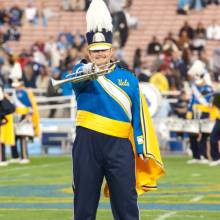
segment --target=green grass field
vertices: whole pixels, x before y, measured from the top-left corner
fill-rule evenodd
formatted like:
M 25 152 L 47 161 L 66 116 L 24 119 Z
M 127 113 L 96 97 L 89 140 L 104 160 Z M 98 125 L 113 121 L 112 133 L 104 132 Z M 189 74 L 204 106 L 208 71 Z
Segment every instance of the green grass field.
M 0 167 L 0 220 L 72 220 L 72 193 L 71 189 L 72 175 L 71 157 L 60 156 L 58 157 L 40 157 L 32 158 L 31 164 L 25 165 L 14 164 L 7 167 Z M 166 176 L 162 177 L 159 182 L 159 188 L 157 191 L 149 192 L 139 198 L 139 203 L 142 220 L 161 220 L 165 219 L 174 220 L 198 219 L 207 220 L 216 220 L 220 219 L 220 167 L 213 167 L 211 168 L 207 165 L 186 165 L 187 158 L 183 156 L 169 156 L 164 158 L 164 162 L 166 167 Z M 102 197 L 97 216 L 97 220 L 113 219 L 111 213 L 108 199 Z

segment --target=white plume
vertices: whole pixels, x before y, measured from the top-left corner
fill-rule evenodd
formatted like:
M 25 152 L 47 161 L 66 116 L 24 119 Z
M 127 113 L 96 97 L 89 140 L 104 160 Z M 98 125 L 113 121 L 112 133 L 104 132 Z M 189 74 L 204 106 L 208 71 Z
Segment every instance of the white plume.
M 87 32 L 94 31 L 94 32 L 98 30 L 98 31 L 102 31 L 103 28 L 107 30 L 105 31 L 112 31 L 113 26 L 112 25 L 112 19 L 109 11 L 106 5 L 103 0 L 92 0 L 86 15 L 87 27 Z

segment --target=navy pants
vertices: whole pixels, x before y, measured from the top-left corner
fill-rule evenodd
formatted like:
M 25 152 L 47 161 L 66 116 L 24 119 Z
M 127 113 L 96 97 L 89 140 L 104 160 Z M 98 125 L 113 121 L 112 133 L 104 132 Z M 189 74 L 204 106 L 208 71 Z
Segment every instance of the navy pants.
M 199 157 L 204 156 L 202 157 L 207 158 L 207 140 L 209 135 L 204 133 L 203 132 L 200 140 L 200 141 L 197 140 L 198 136 L 197 134 L 189 134 L 190 143 L 190 147 L 192 151 L 193 157 L 195 159 L 202 159 Z
M 192 151 L 193 159 L 200 159 L 200 154 L 197 138 L 199 137 L 195 134 L 189 134 L 190 146 L 190 147 Z
M 214 127 L 212 131 L 210 139 L 211 145 L 211 156 L 214 161 L 219 160 L 220 160 L 220 153 L 218 147 L 218 142 L 220 139 L 220 121 L 218 118 L 215 123 Z
M 133 150 L 130 141 L 127 139 L 110 136 L 81 127 L 77 127 L 76 132 L 76 138 L 73 147 L 72 155 L 73 157 L 73 177 L 74 199 L 74 220 L 95 220 L 98 205 L 100 197 L 100 192 L 104 177 L 105 177 L 109 187 L 110 193 L 110 198 L 113 215 L 115 220 L 139 220 L 139 212 L 137 204 L 137 198 L 135 174 L 135 164 Z

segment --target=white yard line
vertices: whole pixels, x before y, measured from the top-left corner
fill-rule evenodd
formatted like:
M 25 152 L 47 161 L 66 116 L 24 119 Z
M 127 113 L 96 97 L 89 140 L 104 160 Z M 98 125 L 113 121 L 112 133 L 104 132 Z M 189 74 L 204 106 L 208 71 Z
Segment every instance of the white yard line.
M 198 177 L 202 175 L 199 173 L 192 173 L 193 178 L 194 177 Z
M 190 202 L 197 202 L 203 199 L 205 197 L 201 195 L 202 196 L 197 196 L 191 199 Z
M 48 164 L 34 165 L 26 166 L 22 167 L 22 165 L 19 165 L 19 167 L 17 167 L 1 171 L 0 170 L 0 175 L 1 173 L 5 173 L 21 170 L 32 169 L 32 168 L 47 167 L 61 165 L 66 164 L 64 163 L 68 163 L 66 160 L 65 162 L 55 163 Z
M 176 215 L 176 212 L 169 212 L 161 215 L 157 218 L 154 220 L 163 220 L 175 215 Z

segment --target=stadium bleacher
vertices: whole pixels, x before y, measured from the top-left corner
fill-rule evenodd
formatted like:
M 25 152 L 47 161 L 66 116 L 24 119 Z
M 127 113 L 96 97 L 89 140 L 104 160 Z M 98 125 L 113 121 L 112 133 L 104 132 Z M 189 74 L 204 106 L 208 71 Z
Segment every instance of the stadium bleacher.
M 170 30 L 171 31 L 176 34 L 186 19 L 194 28 L 201 19 L 205 26 L 209 25 L 213 19 L 220 19 L 220 7 L 216 7 L 215 5 L 211 5 L 203 10 L 201 11 L 194 11 L 186 16 L 176 15 L 177 0 L 171 0 L 167 1 L 161 0 L 156 1 L 150 0 L 147 1 L 143 0 L 137 0 L 132 3 L 130 14 L 138 18 L 139 21 L 138 28 L 134 30 L 130 30 L 129 38 L 125 47 L 125 60 L 129 63 L 131 63 L 133 58 L 134 52 L 137 47 L 144 49 L 151 39 L 153 35 L 157 35 L 161 42 Z M 60 10 L 60 0 L 48 0 L 46 4 L 55 12 L 59 14 L 57 17 L 51 18 L 46 29 L 39 25 L 35 27 L 26 23 L 20 28 L 21 34 L 21 40 L 18 42 L 10 42 L 8 43 L 15 52 L 19 52 L 23 48 L 29 48 L 36 40 L 41 39 L 46 40 L 49 35 L 55 36 L 66 27 L 73 29 L 79 29 L 83 34 L 85 31 L 85 12 L 69 12 Z M 208 41 L 206 47 L 208 56 L 210 56 L 214 48 L 219 45 L 219 41 Z M 18 1 L 22 8 L 26 6 L 26 0 Z M 8 6 L 12 5 L 13 1 L 2 0 Z M 39 6 L 39 1 L 34 1 L 34 6 Z

